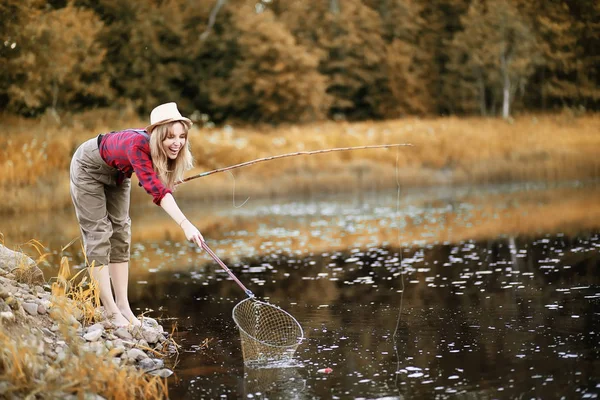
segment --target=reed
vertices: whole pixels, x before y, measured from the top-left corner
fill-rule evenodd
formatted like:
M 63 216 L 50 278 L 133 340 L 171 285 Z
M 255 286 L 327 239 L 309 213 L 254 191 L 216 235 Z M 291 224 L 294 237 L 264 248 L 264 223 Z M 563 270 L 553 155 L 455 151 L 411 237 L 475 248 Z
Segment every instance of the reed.
M 49 315 L 42 315 L 31 317 L 16 311 L 12 320 L 0 318 L 0 381 L 3 385 L 0 397 L 7 398 L 26 398 L 47 399 L 64 398 L 70 395 L 85 399 L 94 394 L 113 399 L 159 399 L 168 398 L 168 388 L 166 380 L 156 376 L 150 376 L 132 366 L 126 365 L 117 365 L 109 351 L 92 351 L 84 347 L 84 342 L 76 331 L 77 315 L 81 316 L 80 320 L 87 325 L 103 318 L 96 310 L 99 303 L 99 296 L 97 286 L 81 275 L 85 269 L 72 277 L 67 257 L 62 257 L 58 276 L 52 282 L 52 307 Z M 41 330 L 50 327 L 54 322 L 58 324 L 58 329 L 55 334 L 59 340 L 54 344 Z M 16 269 L 26 271 L 32 268 L 23 261 Z M 31 241 L 30 243 L 38 252 L 43 248 L 37 241 Z M 64 346 L 60 358 L 51 348 Z M 2 280 L 0 287 L 5 284 Z
M 204 201 L 222 200 L 231 196 L 234 176 L 236 192 L 244 196 L 293 196 L 323 192 L 385 189 L 396 185 L 396 166 L 403 186 L 414 186 L 499 183 L 519 181 L 556 181 L 600 177 L 600 159 L 596 157 L 600 144 L 600 114 L 589 114 L 576 117 L 568 113 L 551 115 L 523 115 L 508 122 L 500 119 L 451 117 L 423 119 L 413 118 L 374 122 L 327 122 L 305 125 L 201 128 L 194 126 L 189 134 L 197 166 L 188 176 L 253 160 L 287 153 L 304 152 L 341 147 L 380 145 L 394 143 L 412 143 L 414 147 L 339 152 L 308 157 L 301 156 L 261 163 L 236 170 L 233 174 L 223 173 L 185 183 L 178 192 L 181 198 Z M 4 115 L 5 128 L 0 140 L 0 185 L 5 195 L 0 213 L 69 208 L 68 169 L 70 159 L 78 145 L 99 133 L 130 127 L 142 127 L 147 124 L 130 110 L 97 110 L 82 114 L 66 115 L 59 124 L 50 117 L 30 120 Z M 134 190 L 133 202 L 148 200 L 143 190 Z

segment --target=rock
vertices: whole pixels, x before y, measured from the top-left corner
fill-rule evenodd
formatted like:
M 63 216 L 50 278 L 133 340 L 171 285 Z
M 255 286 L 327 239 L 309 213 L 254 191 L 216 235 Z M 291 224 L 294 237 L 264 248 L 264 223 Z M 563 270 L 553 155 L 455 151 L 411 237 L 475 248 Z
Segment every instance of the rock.
M 15 297 L 11 296 L 7 298 L 6 297 L 5 302 L 8 306 L 9 305 L 12 310 L 15 310 L 19 308 L 19 303 L 17 299 Z
M 12 311 L 2 311 L 4 312 L 0 312 L 0 320 L 14 321 L 15 317 Z
M 153 359 L 147 358 L 146 359 L 142 359 L 138 364 L 138 365 L 142 370 L 147 371 L 151 371 L 157 369 L 157 366 Z
M 141 327 L 149 329 L 162 331 L 162 327 L 155 319 L 148 317 L 143 317 L 139 320 L 141 321 Z
M 38 314 L 45 315 L 47 313 L 47 309 L 45 305 L 43 304 L 38 304 L 37 310 Z
M 44 275 L 40 268 L 39 269 L 36 265 L 22 268 L 18 268 L 13 271 L 16 280 L 23 283 L 30 284 L 43 284 L 45 281 Z
M 148 343 L 154 344 L 158 342 L 162 336 L 162 334 L 154 330 L 151 330 L 147 329 L 143 331 L 142 336 Z
M 63 348 L 61 347 L 57 347 L 56 350 L 57 355 L 56 360 L 57 363 L 59 363 L 66 359 L 66 354 Z
M 133 336 L 128 332 L 126 328 L 122 327 L 119 327 L 114 333 L 116 336 L 122 339 L 129 340 L 133 339 Z
M 155 364 L 157 369 L 165 367 L 164 366 L 164 361 L 162 359 L 154 358 L 153 360 Z
M 110 350 L 112 355 L 115 357 L 117 357 L 124 353 L 126 349 L 125 348 L 123 345 L 116 345 Z
M 166 378 L 172 375 L 173 373 L 171 370 L 163 368 L 164 369 L 161 369 L 149 372 L 149 374 L 156 376 L 158 376 L 162 378 Z
M 22 304 L 22 305 L 25 311 L 29 314 L 33 316 L 38 315 L 38 309 L 39 305 L 37 303 L 27 302 L 26 302 Z
M 41 329 L 44 334 L 49 335 L 47 336 L 55 337 L 54 331 L 53 333 L 50 329 L 44 327 Z
M 104 331 L 104 325 L 100 323 L 95 323 L 87 328 L 87 331 L 88 333 L 96 330 Z
M 101 329 L 98 329 L 90 331 L 83 336 L 85 340 L 89 341 L 90 342 L 94 342 L 101 338 L 102 336 L 103 330 Z
M 139 349 L 133 348 L 127 351 L 127 358 L 137 361 L 148 358 L 148 355 L 143 351 Z
M 36 266 L 35 261 L 31 258 L 23 253 L 11 250 L 0 244 L 0 267 L 7 271 L 12 272 L 13 270 L 22 266 L 27 267 L 31 267 Z

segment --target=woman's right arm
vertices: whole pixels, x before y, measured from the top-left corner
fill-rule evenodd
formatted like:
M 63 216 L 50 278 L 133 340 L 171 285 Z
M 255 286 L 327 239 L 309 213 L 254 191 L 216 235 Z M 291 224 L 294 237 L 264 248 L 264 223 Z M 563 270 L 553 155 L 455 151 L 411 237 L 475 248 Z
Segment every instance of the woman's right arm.
M 167 193 L 160 202 L 160 205 L 183 230 L 187 239 L 197 244 L 202 249 L 202 242 L 204 242 L 204 238 L 197 228 L 188 220 L 180 209 L 171 193 Z

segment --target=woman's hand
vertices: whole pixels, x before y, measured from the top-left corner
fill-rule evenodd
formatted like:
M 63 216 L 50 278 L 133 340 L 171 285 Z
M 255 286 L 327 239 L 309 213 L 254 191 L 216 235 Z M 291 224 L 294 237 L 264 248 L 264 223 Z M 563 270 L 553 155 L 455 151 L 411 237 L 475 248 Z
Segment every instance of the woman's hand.
M 199 231 L 191 222 L 186 219 L 186 220 L 181 223 L 181 226 L 185 234 L 187 240 L 196 243 L 198 247 L 202 248 L 202 243 L 205 241 L 202 235 Z

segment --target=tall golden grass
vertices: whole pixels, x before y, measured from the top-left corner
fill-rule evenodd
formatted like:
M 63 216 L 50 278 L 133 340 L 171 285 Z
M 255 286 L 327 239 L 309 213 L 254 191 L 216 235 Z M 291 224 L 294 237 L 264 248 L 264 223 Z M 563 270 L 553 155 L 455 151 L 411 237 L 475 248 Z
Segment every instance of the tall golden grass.
M 496 183 L 518 181 L 553 181 L 596 178 L 600 175 L 600 160 L 597 156 L 600 145 L 600 114 L 577 116 L 567 113 L 553 115 L 524 115 L 509 121 L 479 117 L 460 118 L 454 117 L 423 119 L 413 118 L 375 122 L 329 122 L 304 125 L 245 127 L 192 128 L 190 139 L 197 166 L 189 175 L 258 158 L 292 152 L 341 147 L 396 143 L 412 143 L 414 147 L 366 150 L 297 157 L 258 164 L 228 173 L 217 174 L 182 184 L 177 193 L 181 198 L 208 201 L 230 197 L 234 187 L 239 196 L 289 196 L 322 192 L 336 192 L 354 190 L 376 190 L 395 186 L 397 174 L 403 186 L 413 186 Z M 131 127 L 144 127 L 147 123 L 130 110 L 107 110 L 64 116 L 60 123 L 48 116 L 33 121 L 4 114 L 4 133 L 0 138 L 0 186 L 4 194 L 0 214 L 65 208 L 70 205 L 68 170 L 70 159 L 79 144 L 99 133 Z M 133 190 L 133 201 L 150 201 L 143 190 Z
M 83 348 L 82 341 L 74 326 L 74 315 L 80 314 L 85 325 L 95 322 L 101 318 L 97 310 L 99 303 L 99 292 L 95 283 L 79 276 L 85 269 L 72 277 L 67 258 L 63 256 L 58 275 L 52 284 L 52 308 L 50 314 L 59 325 L 59 330 L 65 346 L 64 358 L 52 361 L 43 349 L 49 345 L 40 328 L 48 328 L 52 322 L 48 316 L 28 317 L 17 313 L 14 321 L 0 320 L 0 381 L 4 383 L 3 394 L 10 398 L 53 399 L 73 395 L 79 398 L 86 398 L 91 394 L 97 394 L 109 399 L 159 399 L 168 398 L 168 390 L 167 381 L 157 376 L 150 376 L 132 366 L 114 364 L 112 352 L 107 350 L 100 354 Z M 31 241 L 31 245 L 38 251 L 42 248 L 38 241 Z M 27 270 L 31 267 L 22 262 L 18 269 Z

